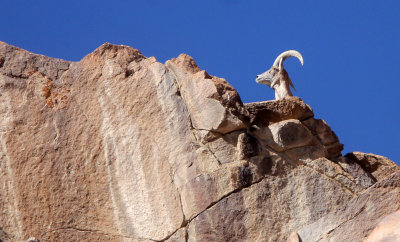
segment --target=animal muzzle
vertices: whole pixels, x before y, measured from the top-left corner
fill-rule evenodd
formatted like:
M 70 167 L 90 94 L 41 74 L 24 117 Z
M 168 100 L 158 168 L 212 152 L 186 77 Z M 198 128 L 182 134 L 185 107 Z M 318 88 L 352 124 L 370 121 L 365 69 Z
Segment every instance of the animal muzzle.
M 263 84 L 270 85 L 271 82 L 268 80 L 267 80 L 259 75 L 258 74 L 255 81 L 258 83 Z

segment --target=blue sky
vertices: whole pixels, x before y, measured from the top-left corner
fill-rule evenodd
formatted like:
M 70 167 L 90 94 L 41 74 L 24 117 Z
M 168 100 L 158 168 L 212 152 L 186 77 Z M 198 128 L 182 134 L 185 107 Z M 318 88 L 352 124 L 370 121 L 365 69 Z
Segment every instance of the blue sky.
M 325 1 L 203 0 L 199 1 L 187 0 L 105 1 L 62 1 L 35 1 L 7 0 L 0 3 L 0 40 L 36 53 L 73 61 L 79 60 L 105 42 L 128 45 L 138 49 L 146 56 L 155 56 L 161 63 L 184 52 L 191 55 L 201 68 L 214 75 L 224 78 L 237 89 L 244 103 L 274 99 L 274 92 L 266 86 L 255 83 L 255 76 L 269 68 L 278 54 L 289 49 L 299 50 L 303 55 L 305 64 L 303 68 L 295 58 L 287 59 L 285 66 L 297 90 L 294 94 L 300 97 L 313 108 L 317 118 L 325 119 L 346 146 L 343 154 L 352 151 L 361 151 L 383 155 L 400 163 L 400 94 L 400 1 Z

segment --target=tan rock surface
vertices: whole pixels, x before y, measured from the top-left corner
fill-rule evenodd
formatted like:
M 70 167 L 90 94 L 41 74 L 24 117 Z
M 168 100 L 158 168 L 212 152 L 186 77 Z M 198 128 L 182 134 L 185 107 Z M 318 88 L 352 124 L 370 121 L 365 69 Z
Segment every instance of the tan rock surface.
M 297 233 L 295 232 L 293 232 L 289 237 L 286 242 L 301 242 L 299 237 Z
M 271 167 L 263 180 L 235 192 L 224 198 L 197 216 L 189 223 L 188 234 L 189 241 L 218 241 L 220 237 L 230 241 L 284 241 L 290 233 L 318 219 L 353 198 L 355 195 L 343 188 L 341 184 L 310 168 L 302 166 L 294 166 L 281 161 L 270 165 Z M 303 179 L 306 175 L 310 179 Z
M 302 241 L 361 241 L 369 235 L 383 217 L 400 209 L 400 171 L 383 180 L 375 184 L 361 194 L 350 201 L 342 207 L 322 218 L 298 231 L 298 233 Z
M 235 89 L 227 83 L 224 79 L 211 76 L 207 73 L 199 69 L 192 58 L 182 53 L 178 58 L 166 62 L 166 66 L 174 77 L 183 99 L 184 99 L 191 117 L 192 124 L 195 129 L 202 130 L 211 131 L 224 134 L 230 132 L 240 129 L 244 129 L 246 125 L 242 122 L 247 118 L 247 111 L 243 106 L 241 99 Z
M 163 64 L 152 57 L 144 57 L 139 51 L 129 47 L 104 44 L 79 62 L 70 62 L 33 54 L 0 41 L 0 239 L 4 241 L 25 241 L 31 237 L 44 241 L 284 241 L 293 233 L 340 210 L 356 199 L 363 203 L 372 197 L 377 207 L 389 202 L 376 199 L 371 190 L 385 199 L 391 199 L 397 188 L 391 193 L 381 185 L 373 184 L 398 168 L 380 159 L 378 169 L 369 169 L 362 163 L 340 155 L 343 146 L 325 121 L 313 119 L 312 109 L 297 97 L 249 104 L 243 104 L 236 90 L 223 79 L 209 75 L 198 67 L 192 58 L 184 54 Z M 377 219 L 392 211 L 393 206 L 374 215 Z M 385 178 L 394 181 L 398 178 Z
M 330 127 L 324 120 L 310 118 L 302 122 L 308 127 L 309 131 L 310 130 L 315 134 L 323 145 L 329 145 L 334 143 L 339 142 L 338 138 L 334 132 L 332 131 Z
M 393 242 L 400 241 L 400 210 L 397 211 L 387 216 L 382 219 L 377 226 L 367 238 L 364 242 Z
M 62 68 L 67 65 L 68 71 L 58 69 L 43 73 L 35 66 L 56 66 L 63 61 L 47 58 L 41 63 L 35 63 L 39 57 L 25 59 L 33 54 L 2 44 L 0 48 L 0 54 L 6 56 L 1 77 L 2 86 L 1 94 L 2 126 L 1 141 L 2 173 L 1 184 L 6 187 L 1 198 L 3 204 L 7 204 L 0 211 L 6 214 L 0 218 L 3 227 L 14 241 L 34 236 L 42 240 L 57 240 L 66 237 L 83 237 L 89 240 L 117 240 L 125 238 L 140 239 L 163 239 L 180 227 L 184 220 L 178 190 L 173 184 L 173 167 L 169 163 L 186 155 L 179 141 L 184 138 L 185 131 L 190 130 L 189 122 L 178 122 L 178 118 L 187 120 L 187 116 L 171 115 L 170 108 L 185 109 L 176 99 L 173 81 L 167 78 L 160 80 L 158 74 L 163 67 L 153 59 L 145 59 L 138 51 L 128 47 L 105 44 L 78 63 L 63 62 Z M 51 84 L 62 90 L 68 90 L 68 103 L 61 107 L 49 105 L 45 91 L 50 79 Z M 25 67 L 13 70 L 11 79 L 4 70 L 9 65 L 18 67 L 21 59 L 26 61 Z M 153 131 L 159 136 L 148 136 Z M 164 122 L 147 122 L 151 120 L 161 120 Z M 176 128 L 170 125 L 184 125 Z
M 359 152 L 352 152 L 345 155 L 345 157 L 360 165 L 365 171 L 369 173 L 378 181 L 382 180 L 389 176 L 395 172 L 400 171 L 400 167 L 394 162 L 387 158 L 382 156 L 369 153 L 370 154 Z
M 336 161 L 339 166 L 343 169 L 343 171 L 350 175 L 357 185 L 361 185 L 363 188 L 367 188 L 374 184 L 376 180 L 373 176 L 364 170 L 363 170 L 361 166 L 346 157 L 339 157 Z

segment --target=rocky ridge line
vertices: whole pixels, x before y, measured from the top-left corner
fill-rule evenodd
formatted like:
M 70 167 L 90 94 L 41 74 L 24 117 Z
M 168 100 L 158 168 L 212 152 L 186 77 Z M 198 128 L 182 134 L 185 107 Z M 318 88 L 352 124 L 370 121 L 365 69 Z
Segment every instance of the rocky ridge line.
M 0 197 L 0 232 L 1 240 L 25 240 L 31 236 L 44 241 L 54 241 L 66 239 L 84 241 L 276 241 L 286 240 L 292 233 L 305 241 L 312 236 L 327 240 L 338 236 L 356 241 L 367 236 L 374 228 L 381 218 L 399 209 L 397 205 L 385 206 L 378 198 L 388 201 L 399 198 L 398 165 L 381 156 L 356 152 L 341 156 L 342 144 L 326 122 L 315 118 L 312 109 L 299 98 L 291 97 L 275 101 L 243 104 L 236 90 L 223 79 L 212 76 L 198 67 L 192 58 L 184 54 L 163 64 L 158 62 L 154 57 L 146 58 L 139 51 L 126 46 L 117 46 L 106 43 L 78 62 L 70 62 L 34 54 L 0 42 L 0 184 L 3 188 Z M 359 219 L 372 221 L 365 225 Z M 358 226 L 342 226 L 354 223 Z

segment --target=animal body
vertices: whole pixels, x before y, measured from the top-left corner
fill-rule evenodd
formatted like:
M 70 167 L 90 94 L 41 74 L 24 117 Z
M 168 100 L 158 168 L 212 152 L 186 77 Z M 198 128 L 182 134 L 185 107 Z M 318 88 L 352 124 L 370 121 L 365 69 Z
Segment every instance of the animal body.
M 271 68 L 265 72 L 257 76 L 256 81 L 258 83 L 265 84 L 274 89 L 275 93 L 275 100 L 280 99 L 287 96 L 293 96 L 293 95 L 290 89 L 290 86 L 295 90 L 294 86 L 288 75 L 287 71 L 283 68 L 283 62 L 289 57 L 294 57 L 298 58 L 302 65 L 304 65 L 303 57 L 298 51 L 294 50 L 289 50 L 280 54 L 275 60 Z

